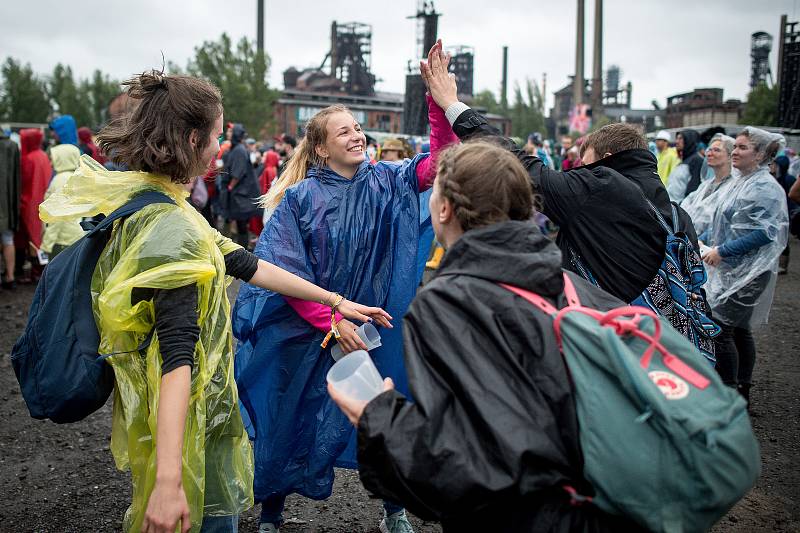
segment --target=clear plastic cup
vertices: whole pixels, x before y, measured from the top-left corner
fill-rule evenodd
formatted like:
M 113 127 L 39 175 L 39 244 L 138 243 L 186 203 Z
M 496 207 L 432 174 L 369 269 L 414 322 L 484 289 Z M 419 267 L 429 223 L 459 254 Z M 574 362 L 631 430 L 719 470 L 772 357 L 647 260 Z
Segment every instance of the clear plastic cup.
M 366 322 L 359 327 L 356 332 L 360 339 L 365 343 L 368 351 L 381 346 L 381 338 L 376 328 L 370 323 Z M 340 344 L 338 343 L 331 348 L 331 355 L 336 362 L 343 357 L 343 351 Z
M 357 350 L 343 357 L 333 365 L 327 374 L 327 381 L 338 391 L 352 398 L 365 401 L 369 401 L 381 393 L 383 389 L 383 381 L 368 353 L 363 350 Z

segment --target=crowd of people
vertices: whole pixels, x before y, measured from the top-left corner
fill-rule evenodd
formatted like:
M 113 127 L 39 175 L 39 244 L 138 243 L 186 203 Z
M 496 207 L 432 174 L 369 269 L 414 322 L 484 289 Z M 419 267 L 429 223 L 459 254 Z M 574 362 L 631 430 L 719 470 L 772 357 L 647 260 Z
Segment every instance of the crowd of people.
M 66 115 L 51 121 L 46 152 L 41 129 L 21 130 L 19 146 L 6 135 L 0 139 L 0 217 L 4 260 L 3 289 L 30 281 L 84 234 L 82 222 L 119 208 L 142 191 L 157 190 L 172 202 L 149 205 L 118 223 L 94 270 L 92 301 L 101 344 L 116 377 L 111 448 L 118 465 L 132 470 L 133 500 L 122 524 L 127 531 L 237 531 L 238 514 L 259 503 L 261 532 L 280 531 L 287 495 L 324 499 L 332 495 L 335 466 L 358 469 L 364 486 L 383 501 L 382 533 L 412 533 L 405 509 L 442 524 L 445 531 L 636 531 L 644 528 L 627 515 L 610 513 L 591 503 L 592 488 L 584 474 L 575 392 L 550 319 L 503 286 L 508 285 L 538 294 L 558 309 L 567 304 L 565 282 L 587 307 L 606 311 L 630 304 L 650 308 L 690 342 L 726 383 L 748 401 L 756 355 L 753 329 L 767 319 L 779 273 L 788 265 L 788 235 L 798 223 L 798 160 L 780 135 L 747 126 L 734 137 L 683 130 L 675 140 L 664 130 L 650 143 L 636 126 L 612 123 L 576 140 L 565 135 L 554 146 L 535 132 L 523 144 L 504 137 L 460 99 L 440 41 L 421 65 L 431 129 L 428 144 L 413 146 L 401 137 L 372 142 L 346 106 L 330 106 L 313 116 L 300 139 L 284 134 L 260 143 L 239 123 L 224 123 L 221 95 L 212 84 L 194 77 L 144 73 L 126 82 L 128 94 L 139 105 L 94 135 Z M 357 333 L 360 321 L 379 325 L 382 345 L 369 352 L 384 381 L 384 392 L 369 402 L 352 399 L 326 383 L 334 342 L 346 353 L 368 348 Z M 233 309 L 228 302 L 226 276 L 243 280 Z M 673 266 L 691 273 L 683 286 L 670 282 Z M 116 355 L 136 350 L 149 335 L 154 337 L 141 358 Z M 420 289 L 425 262 L 437 269 L 433 280 Z

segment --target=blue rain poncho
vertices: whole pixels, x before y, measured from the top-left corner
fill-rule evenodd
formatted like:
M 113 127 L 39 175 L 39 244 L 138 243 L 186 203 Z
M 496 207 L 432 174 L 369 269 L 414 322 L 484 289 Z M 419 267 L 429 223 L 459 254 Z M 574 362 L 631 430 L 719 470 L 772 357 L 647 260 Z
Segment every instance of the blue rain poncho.
M 419 194 L 420 214 L 420 232 L 417 262 L 417 267 L 418 283 L 422 281 L 426 263 L 431 251 L 431 247 L 435 237 L 432 225 L 431 214 L 429 208 L 429 200 L 433 190 L 432 188 Z
M 423 154 L 399 164 L 364 162 L 352 179 L 345 179 L 328 168 L 312 168 L 304 180 L 287 190 L 284 198 L 268 220 L 255 249 L 255 254 L 309 281 L 365 305 L 380 306 L 392 314 L 394 329 L 380 329 L 383 345 L 370 353 L 382 377 L 392 377 L 398 390 L 408 395 L 407 379 L 403 363 L 402 318 L 416 291 L 420 215 L 416 165 L 429 154 Z M 328 497 L 332 490 L 334 465 L 356 469 L 355 430 L 326 392 L 326 374 L 333 363 L 329 348 L 319 347 L 325 334 L 305 321 L 276 293 L 243 283 L 233 313 L 234 334 L 240 341 L 235 360 L 235 373 L 256 459 L 254 490 L 256 500 L 294 492 L 317 500 Z
M 731 183 L 719 198 L 717 207 L 712 218 L 706 245 L 721 247 L 757 232 L 763 232 L 769 242 L 761 246 L 751 249 L 742 255 L 723 256 L 719 265 L 715 267 L 707 265 L 708 279 L 706 286 L 707 298 L 716 320 L 726 325 L 749 328 L 766 322 L 773 298 L 778 266 L 778 258 L 788 242 L 788 218 L 785 192 L 769 172 L 766 165 L 762 165 L 755 171 L 746 176 L 736 175 L 730 179 Z

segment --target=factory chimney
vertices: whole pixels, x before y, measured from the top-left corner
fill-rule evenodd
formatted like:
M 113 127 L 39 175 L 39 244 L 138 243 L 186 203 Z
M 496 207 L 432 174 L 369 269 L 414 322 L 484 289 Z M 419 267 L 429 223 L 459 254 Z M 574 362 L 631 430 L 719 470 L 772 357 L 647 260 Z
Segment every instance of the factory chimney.
M 502 78 L 501 93 L 501 99 L 500 103 L 503 110 L 508 110 L 507 88 L 508 90 L 508 46 L 503 46 Z
M 595 0 L 594 48 L 593 61 L 593 74 L 591 86 L 592 90 L 592 100 L 593 116 L 601 110 L 603 101 L 602 59 L 603 39 L 603 0 Z
M 577 0 L 577 16 L 576 49 L 575 74 L 573 81 L 573 107 L 583 103 L 584 87 L 584 27 L 585 9 L 584 0 Z

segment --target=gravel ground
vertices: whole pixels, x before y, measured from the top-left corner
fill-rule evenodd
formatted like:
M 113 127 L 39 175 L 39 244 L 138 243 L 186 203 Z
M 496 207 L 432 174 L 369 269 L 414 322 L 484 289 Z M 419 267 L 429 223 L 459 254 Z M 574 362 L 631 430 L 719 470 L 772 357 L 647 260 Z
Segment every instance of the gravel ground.
M 13 292 L 0 290 L 0 430 L 0 532 L 93 532 L 120 531 L 122 516 L 131 496 L 128 474 L 115 469 L 109 447 L 111 410 L 110 403 L 86 420 L 74 424 L 62 425 L 31 419 L 21 397 L 8 356 L 14 342 L 24 327 L 28 307 L 34 290 L 33 286 L 22 286 Z M 761 444 L 763 472 L 754 489 L 713 529 L 717 532 L 748 532 L 765 531 L 800 532 L 800 476 L 798 472 L 800 432 L 800 332 L 796 323 L 800 308 L 800 248 L 795 246 L 795 259 L 789 274 L 780 278 L 770 324 L 757 333 L 758 358 L 752 392 L 753 424 Z M 339 470 L 333 495 L 328 501 L 317 502 L 293 496 L 287 502 L 285 532 L 376 532 L 382 513 L 381 502 L 368 498 L 355 472 Z M 257 510 L 253 509 L 241 517 L 240 532 L 257 532 Z M 441 532 L 438 525 L 411 518 L 417 533 Z

